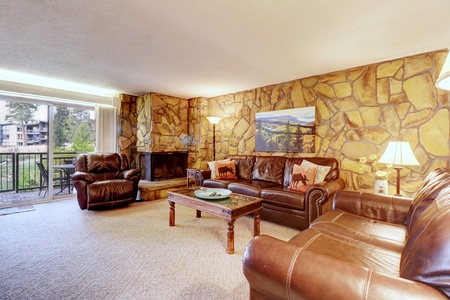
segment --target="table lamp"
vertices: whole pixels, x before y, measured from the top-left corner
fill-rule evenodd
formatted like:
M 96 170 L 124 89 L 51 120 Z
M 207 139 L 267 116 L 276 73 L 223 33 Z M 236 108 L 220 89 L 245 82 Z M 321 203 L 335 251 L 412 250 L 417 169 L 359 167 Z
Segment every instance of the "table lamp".
M 390 141 L 387 148 L 381 157 L 378 161 L 380 163 L 389 164 L 393 165 L 395 170 L 397 174 L 396 183 L 396 192 L 395 196 L 401 196 L 400 191 L 400 172 L 402 168 L 401 166 L 408 165 L 420 165 L 415 156 L 410 146 L 409 142 L 395 141 Z

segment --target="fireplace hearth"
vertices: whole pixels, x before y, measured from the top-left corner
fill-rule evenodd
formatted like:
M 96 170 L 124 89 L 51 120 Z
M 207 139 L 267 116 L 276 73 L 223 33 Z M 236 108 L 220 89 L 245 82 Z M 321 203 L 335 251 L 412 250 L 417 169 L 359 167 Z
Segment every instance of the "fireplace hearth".
M 188 152 L 143 152 L 139 154 L 139 158 L 141 173 L 141 179 L 150 181 L 154 181 L 170 179 L 175 178 L 186 177 L 186 170 L 187 166 Z

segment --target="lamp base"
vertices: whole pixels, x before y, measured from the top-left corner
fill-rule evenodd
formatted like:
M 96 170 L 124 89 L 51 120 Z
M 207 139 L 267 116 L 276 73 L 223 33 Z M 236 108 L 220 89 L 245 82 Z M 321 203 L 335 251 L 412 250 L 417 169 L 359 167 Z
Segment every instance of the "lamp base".
M 397 174 L 396 181 L 396 193 L 393 195 L 398 196 L 402 196 L 400 192 L 400 172 L 402 169 L 402 167 L 394 167 L 394 170 L 395 168 Z

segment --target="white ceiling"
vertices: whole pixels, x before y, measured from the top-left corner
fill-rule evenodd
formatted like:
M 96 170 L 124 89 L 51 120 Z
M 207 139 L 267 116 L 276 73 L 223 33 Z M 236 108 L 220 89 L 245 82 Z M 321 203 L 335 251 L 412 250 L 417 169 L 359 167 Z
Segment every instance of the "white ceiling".
M 445 48 L 450 45 L 450 0 L 378 0 L 374 1 L 350 0 L 118 0 L 0 0 L 0 69 L 22 72 L 106 88 L 122 93 L 137 95 L 154 92 L 186 98 L 216 96 L 325 73 Z

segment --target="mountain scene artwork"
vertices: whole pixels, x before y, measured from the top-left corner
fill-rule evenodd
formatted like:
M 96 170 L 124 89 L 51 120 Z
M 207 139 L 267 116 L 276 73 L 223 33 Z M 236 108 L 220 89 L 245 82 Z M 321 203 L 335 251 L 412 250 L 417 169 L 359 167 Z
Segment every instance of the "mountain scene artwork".
M 300 108 L 266 112 L 260 112 L 255 114 L 256 124 L 255 150 L 262 152 L 290 152 L 311 153 L 315 153 L 315 107 Z

